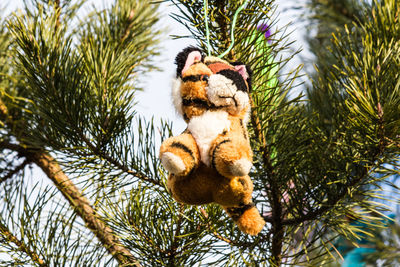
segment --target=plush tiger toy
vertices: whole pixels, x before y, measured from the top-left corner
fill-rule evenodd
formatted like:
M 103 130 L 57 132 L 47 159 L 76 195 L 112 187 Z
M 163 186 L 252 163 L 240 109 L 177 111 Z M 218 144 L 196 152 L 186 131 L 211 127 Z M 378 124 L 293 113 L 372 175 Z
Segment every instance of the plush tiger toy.
M 169 138 L 162 143 L 160 150 L 160 156 L 162 164 L 169 173 L 167 185 L 174 199 L 181 203 L 197 205 L 214 202 L 220 204 L 243 232 L 256 236 L 262 229 L 265 223 L 252 201 L 253 184 L 248 174 L 252 165 L 252 154 L 246 125 L 248 120 L 250 108 L 249 102 L 250 80 L 249 68 L 242 64 L 230 63 L 216 57 L 204 57 L 201 50 L 189 46 L 176 56 L 177 74 L 172 93 L 174 106 L 187 123 L 187 128 L 181 135 Z

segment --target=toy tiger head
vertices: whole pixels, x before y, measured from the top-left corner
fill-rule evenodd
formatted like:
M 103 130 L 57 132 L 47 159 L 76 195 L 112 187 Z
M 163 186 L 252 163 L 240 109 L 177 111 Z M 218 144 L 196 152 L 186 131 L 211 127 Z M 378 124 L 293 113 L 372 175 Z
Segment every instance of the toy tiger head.
M 225 110 L 232 115 L 245 114 L 250 110 L 249 105 L 249 93 L 251 90 L 250 78 L 251 72 L 248 67 L 240 63 L 231 63 L 216 57 L 204 56 L 200 49 L 193 47 L 188 47 L 178 54 L 175 61 L 177 68 L 176 79 L 173 86 L 173 103 L 178 112 L 182 115 L 187 122 L 194 116 L 199 116 L 208 110 Z

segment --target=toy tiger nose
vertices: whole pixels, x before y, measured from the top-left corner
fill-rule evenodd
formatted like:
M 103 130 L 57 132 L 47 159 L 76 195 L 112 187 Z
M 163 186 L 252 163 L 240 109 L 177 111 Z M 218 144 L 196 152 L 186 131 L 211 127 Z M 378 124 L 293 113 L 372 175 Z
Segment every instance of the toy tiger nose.
M 169 173 L 167 185 L 174 199 L 181 203 L 196 205 L 206 204 L 214 202 L 220 204 L 231 218 L 235 221 L 241 231 L 256 236 L 262 229 L 265 223 L 252 201 L 253 184 L 248 174 L 252 166 L 252 152 L 246 127 L 250 111 L 249 98 L 248 94 L 251 90 L 251 72 L 248 67 L 240 63 L 230 63 L 216 57 L 205 57 L 200 49 L 193 47 L 188 47 L 178 54 L 176 58 L 177 71 L 172 90 L 173 102 L 176 109 L 183 117 L 187 123 L 187 128 L 181 135 L 168 138 L 162 144 L 160 150 L 160 158 L 164 167 Z

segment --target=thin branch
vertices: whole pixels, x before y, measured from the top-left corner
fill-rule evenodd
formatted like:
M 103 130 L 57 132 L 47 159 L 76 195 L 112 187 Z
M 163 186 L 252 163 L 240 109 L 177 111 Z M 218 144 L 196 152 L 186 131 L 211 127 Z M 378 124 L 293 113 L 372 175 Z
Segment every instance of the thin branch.
M 336 194 L 334 198 L 330 199 L 326 205 L 322 206 L 318 209 L 309 212 L 300 217 L 282 220 L 282 225 L 298 225 L 306 221 L 315 220 L 326 212 L 331 209 L 343 198 L 348 194 L 347 188 L 350 188 L 355 186 L 363 180 L 367 178 L 370 172 L 374 167 L 373 165 L 367 167 L 363 167 L 363 170 L 357 178 L 353 179 L 350 183 L 346 185 L 346 190 L 342 190 L 340 193 Z M 380 154 L 382 154 L 385 147 L 387 143 L 380 143 L 379 147 L 379 151 L 375 157 L 370 162 L 374 162 L 378 159 Z
M 6 226 L 0 223 L 0 231 L 1 235 L 3 235 L 6 240 L 13 243 L 17 246 L 19 251 L 26 253 L 32 260 L 40 266 L 43 267 L 47 267 L 48 265 L 40 258 L 38 254 L 31 250 L 30 249 L 25 243 L 12 234 Z
M 159 181 L 149 177 L 142 173 L 130 169 L 117 160 L 111 156 L 100 150 L 91 143 L 86 136 L 82 133 L 79 134 L 82 139 L 86 144 L 91 151 L 96 155 L 106 160 L 110 163 L 115 166 L 119 169 L 128 174 L 136 177 L 144 181 L 149 182 L 155 185 L 161 186 L 160 182 Z
M 4 177 L 0 177 L 0 184 L 4 182 L 9 179 L 22 170 L 31 162 L 27 159 L 25 159 L 24 162 L 17 167 L 13 170 L 11 171 L 6 175 Z M 1 144 L 0 146 L 1 148 Z
M 178 237 L 181 229 L 183 217 L 184 208 L 184 204 L 180 204 L 180 207 L 178 216 L 178 220 L 176 224 L 176 227 L 172 244 L 171 243 L 171 247 L 168 251 L 169 260 L 168 261 L 168 266 L 174 266 L 174 259 L 177 254 L 178 244 Z
M 233 245 L 240 246 L 236 242 L 221 235 L 215 230 L 213 224 L 212 226 L 208 220 L 206 224 L 207 225 L 212 233 L 216 238 L 229 244 L 229 245 Z M 207 219 L 208 217 L 208 215 L 206 211 L 202 208 L 200 208 L 200 211 L 205 218 Z

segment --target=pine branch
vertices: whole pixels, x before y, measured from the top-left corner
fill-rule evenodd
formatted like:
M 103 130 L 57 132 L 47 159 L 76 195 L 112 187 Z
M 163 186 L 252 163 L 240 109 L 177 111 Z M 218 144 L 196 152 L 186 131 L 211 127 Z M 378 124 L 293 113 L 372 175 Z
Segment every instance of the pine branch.
M 43 259 L 41 259 L 39 255 L 33 251 L 22 241 L 12 234 L 6 226 L 1 223 L 0 224 L 0 233 L 8 242 L 12 242 L 13 243 L 17 246 L 19 251 L 26 253 L 32 260 L 33 261 L 42 267 L 46 267 L 48 266 Z
M 140 172 L 132 170 L 116 159 L 104 152 L 94 146 L 83 133 L 79 133 L 82 139 L 91 151 L 96 155 L 106 160 L 113 165 L 122 171 L 128 174 L 138 178 L 146 182 L 150 182 L 154 185 L 161 186 L 160 182 L 157 180 L 147 176 L 144 174 Z
M 178 220 L 176 224 L 176 227 L 174 235 L 173 241 L 169 250 L 167 253 L 168 255 L 168 266 L 174 266 L 174 260 L 178 252 L 177 251 L 178 247 L 179 249 L 179 244 L 178 240 L 181 229 L 182 223 L 183 218 L 184 206 L 183 204 L 180 204 L 179 212 L 178 217 L 179 215 Z
M 220 240 L 225 242 L 230 245 L 235 245 L 239 246 L 234 241 L 225 237 L 220 234 L 214 229 L 213 225 L 208 222 L 207 221 L 207 226 L 210 230 L 210 231 L 214 236 L 215 237 Z M 202 208 L 200 208 L 200 211 L 205 218 L 207 219 L 208 217 L 208 215 L 206 211 Z
M 53 33 L 48 30 L 49 26 L 56 24 L 60 11 L 57 7 L 53 13 L 38 22 L 25 22 L 17 18 L 10 27 L 16 38 L 23 52 L 19 53 L 19 66 L 31 82 L 30 98 L 35 99 L 34 120 L 40 127 L 32 127 L 32 132 L 39 132 L 31 139 L 40 146 L 70 152 L 76 157 L 88 156 L 89 153 L 110 164 L 115 171 L 121 171 L 144 181 L 160 186 L 160 181 L 151 177 L 139 166 L 128 167 L 127 163 L 120 159 L 120 155 L 131 149 L 129 144 L 124 148 L 115 147 L 130 126 L 133 115 L 134 92 L 137 89 L 132 81 L 144 70 L 152 67 L 146 66 L 145 62 L 149 62 L 151 56 L 157 54 L 155 46 L 158 30 L 152 30 L 153 24 L 157 22 L 157 6 L 147 1 L 137 2 L 122 0 L 116 2 L 111 9 L 96 13 L 84 27 L 77 50 L 71 47 L 72 37 L 65 34 L 66 28 L 64 24 Z M 34 42 L 35 49 L 31 49 L 34 38 L 39 42 Z M 115 150 L 121 154 L 115 155 Z M 32 57 L 36 60 L 26 59 Z
M 123 246 L 110 228 L 102 221 L 98 217 L 95 211 L 91 206 L 88 199 L 84 197 L 80 191 L 66 175 L 53 157 L 46 153 L 41 151 L 32 152 L 18 145 L 4 142 L 0 143 L 0 147 L 11 149 L 25 156 L 27 160 L 32 162 L 39 166 L 42 170 L 55 185 L 75 210 L 79 216 L 83 219 L 87 226 L 99 239 L 114 258 L 122 265 L 133 264 L 133 266 L 140 266 L 140 265 L 130 252 Z
M 283 220 L 282 223 L 284 225 L 298 225 L 304 222 L 309 221 L 317 220 L 320 216 L 327 212 L 331 209 L 339 202 L 348 194 L 348 190 L 343 190 L 342 192 L 336 195 L 335 194 L 335 198 L 329 200 L 329 202 L 318 209 L 307 213 L 300 217 L 288 219 Z M 345 187 L 350 188 L 351 188 L 355 186 L 363 180 L 368 177 L 369 171 L 372 167 L 369 168 L 365 167 L 363 173 L 356 179 L 355 179 Z
M 95 211 L 90 204 L 89 200 L 85 197 L 75 185 L 63 171 L 55 159 L 47 153 L 39 149 L 30 150 L 22 146 L 5 142 L 1 142 L 0 147 L 1 147 L 13 150 L 26 157 L 27 160 L 38 165 L 47 176 L 55 185 L 75 210 L 79 216 L 83 219 L 87 226 L 103 244 L 109 253 L 122 265 L 132 264 L 135 266 L 141 266 L 129 251 L 128 249 L 123 246 L 110 228 L 102 221 L 98 217 Z M 6 117 L 8 114 L 7 108 L 2 101 L 0 103 L 0 117 Z M 12 124 L 12 119 L 8 115 L 7 120 Z
M 283 226 L 284 225 L 298 225 L 307 221 L 311 221 L 316 220 L 322 215 L 327 212 L 331 209 L 345 197 L 348 195 L 348 190 L 343 190 L 339 193 L 334 195 L 334 197 L 328 200 L 328 203 L 327 203 L 316 210 L 311 211 L 297 218 L 285 219 L 281 222 Z M 350 189 L 353 188 L 369 177 L 370 173 L 379 163 L 377 163 L 387 147 L 387 142 L 384 136 L 381 134 L 378 148 L 376 154 L 372 158 L 369 165 L 363 167 L 359 176 L 351 180 L 351 182 L 345 185 L 346 189 Z M 379 128 L 383 127 L 383 121 L 380 121 Z
M 257 138 L 261 144 L 260 148 L 262 152 L 264 166 L 266 166 L 267 177 L 268 177 L 271 196 L 271 218 L 263 218 L 267 221 L 271 223 L 272 227 L 272 237 L 271 252 L 270 263 L 274 266 L 279 266 L 281 261 L 282 247 L 283 240 L 284 236 L 284 230 L 282 222 L 282 212 L 281 193 L 275 180 L 276 176 L 271 163 L 269 154 L 266 142 L 265 137 L 261 130 L 261 126 L 257 112 L 256 108 L 252 108 L 251 116 L 251 120 L 253 124 L 254 129 Z
M 251 104 L 252 108 L 251 113 L 251 120 L 256 137 L 259 143 L 267 178 L 269 182 L 271 206 L 271 217 L 267 218 L 263 218 L 267 221 L 271 223 L 272 227 L 271 231 L 272 235 L 271 250 L 270 262 L 272 266 L 280 266 L 282 258 L 282 247 L 284 239 L 284 228 L 282 223 L 283 211 L 282 202 L 281 204 L 282 195 L 281 191 L 276 181 L 276 175 L 274 169 L 272 165 L 271 159 L 265 136 L 263 132 L 258 113 L 258 109 L 254 106 L 254 101 L 251 100 Z
M 55 159 L 45 152 L 35 152 L 33 153 L 28 153 L 27 157 L 39 166 L 43 171 L 56 186 L 73 207 L 79 215 L 85 222 L 88 228 L 96 235 L 106 248 L 117 260 L 122 265 L 126 265 L 133 262 L 135 267 L 140 265 L 130 252 L 123 246 L 110 228 L 102 221 L 98 218 L 95 211 L 91 206 L 88 199 L 85 198 L 80 191 L 65 174 Z

